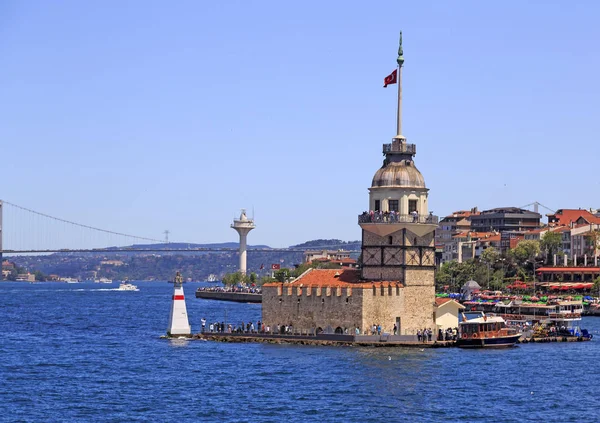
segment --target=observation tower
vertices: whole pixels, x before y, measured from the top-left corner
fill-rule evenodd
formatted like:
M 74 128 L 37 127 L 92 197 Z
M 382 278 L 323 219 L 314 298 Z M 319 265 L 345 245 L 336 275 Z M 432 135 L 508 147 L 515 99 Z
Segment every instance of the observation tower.
M 247 270 L 247 236 L 250 231 L 255 228 L 254 219 L 248 219 L 246 214 L 246 210 L 242 208 L 241 214 L 239 219 L 234 219 L 234 223 L 230 227 L 238 232 L 240 240 L 239 243 L 239 270 L 242 274 L 246 274 Z

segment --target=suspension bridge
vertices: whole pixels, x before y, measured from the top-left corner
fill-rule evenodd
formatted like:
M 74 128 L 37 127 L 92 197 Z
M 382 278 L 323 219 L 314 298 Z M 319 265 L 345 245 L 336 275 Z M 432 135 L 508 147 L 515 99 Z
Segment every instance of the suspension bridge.
M 202 243 L 176 242 L 122 233 L 84 224 L 53 216 L 18 205 L 4 200 L 0 200 L 0 261 L 3 255 L 58 253 L 164 252 L 237 252 L 239 248 L 217 247 L 203 247 L 193 246 Z M 307 248 L 262 248 L 250 247 L 247 251 L 284 252 L 305 252 Z M 331 249 L 336 247 L 329 245 L 310 247 L 310 249 Z M 350 252 L 361 252 L 358 250 L 346 250 Z

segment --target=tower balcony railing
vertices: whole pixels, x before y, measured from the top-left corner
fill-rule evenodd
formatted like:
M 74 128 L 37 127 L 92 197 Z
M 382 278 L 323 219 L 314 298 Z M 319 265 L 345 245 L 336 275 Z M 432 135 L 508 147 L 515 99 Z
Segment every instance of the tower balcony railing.
M 374 212 L 372 214 L 369 212 L 364 212 L 358 216 L 358 223 L 371 223 L 382 224 L 405 223 L 432 224 L 439 224 L 439 217 L 432 214 L 420 215 L 415 213 L 406 215 L 394 213 Z
M 400 153 L 406 153 L 414 155 L 416 154 L 416 144 L 409 144 L 397 142 L 383 144 L 383 153 L 397 152 Z

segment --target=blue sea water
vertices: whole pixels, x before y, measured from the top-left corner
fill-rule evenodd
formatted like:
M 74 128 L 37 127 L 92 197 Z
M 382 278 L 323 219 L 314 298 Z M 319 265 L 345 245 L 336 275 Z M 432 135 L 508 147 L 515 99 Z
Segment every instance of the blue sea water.
M 563 344 L 526 344 L 507 350 L 413 349 L 236 344 L 160 339 L 166 330 L 173 286 L 165 282 L 137 282 L 140 292 L 115 291 L 117 285 L 34 283 L 0 283 L 0 422 L 407 422 L 565 422 L 598 421 L 599 380 L 596 363 L 600 350 L 600 335 L 590 342 Z M 260 320 L 260 305 L 227 303 L 193 298 L 197 283 L 185 284 L 187 306 L 193 330 L 198 332 L 202 316 L 211 321 L 239 322 Z M 598 334 L 600 318 L 584 318 L 583 326 Z

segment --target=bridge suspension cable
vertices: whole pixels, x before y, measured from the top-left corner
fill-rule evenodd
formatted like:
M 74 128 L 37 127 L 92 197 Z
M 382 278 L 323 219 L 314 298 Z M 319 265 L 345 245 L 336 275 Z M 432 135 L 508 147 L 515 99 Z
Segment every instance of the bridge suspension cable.
M 40 216 L 76 226 L 109 234 L 142 240 L 147 241 L 162 243 L 164 241 L 162 240 L 132 235 L 122 233 L 99 228 L 94 227 L 87 225 L 78 223 L 48 215 L 43 213 L 32 210 L 25 207 L 14 204 L 7 201 L 3 201 L 3 203 L 17 208 Z

